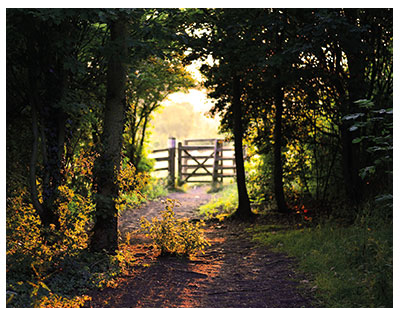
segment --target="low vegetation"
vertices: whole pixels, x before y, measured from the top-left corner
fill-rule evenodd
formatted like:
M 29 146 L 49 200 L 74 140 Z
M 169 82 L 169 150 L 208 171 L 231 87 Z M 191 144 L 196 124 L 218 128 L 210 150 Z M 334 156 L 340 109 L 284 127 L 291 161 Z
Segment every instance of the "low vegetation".
M 297 258 L 299 263 L 299 269 L 309 275 L 309 280 L 301 281 L 309 285 L 314 292 L 318 304 L 325 307 L 393 307 L 393 286 L 392 282 L 393 272 L 393 246 L 392 242 L 393 234 L 391 225 L 376 226 L 372 227 L 363 224 L 348 226 L 343 226 L 333 223 L 326 223 L 312 227 L 296 229 L 290 228 L 278 230 L 268 225 L 256 226 L 251 232 L 255 241 L 266 246 L 272 246 L 275 251 L 285 252 L 289 255 Z
M 315 305 L 326 307 L 391 307 L 393 303 L 393 234 L 392 219 L 380 216 L 384 211 L 375 204 L 366 204 L 353 223 L 349 225 L 349 219 L 339 217 L 352 212 L 341 210 L 330 219 L 314 218 L 310 211 L 303 206 L 296 207 L 295 211 L 289 216 L 282 216 L 271 209 L 260 211 L 260 222 L 269 224 L 257 224 L 248 231 L 253 240 L 260 245 L 270 247 L 274 251 L 286 253 L 290 256 L 295 257 L 299 264 L 297 269 L 306 275 L 306 280 L 300 280 L 301 284 L 311 289 L 315 297 Z M 200 213 L 207 218 L 217 218 L 222 219 L 233 213 L 237 204 L 237 197 L 234 185 L 227 185 L 207 204 L 200 207 Z
M 236 184 L 230 184 L 222 187 L 222 190 L 216 193 L 214 193 L 213 197 L 210 202 L 199 207 L 200 216 L 201 215 L 207 219 L 216 218 L 222 220 L 233 213 L 238 208 L 237 191 Z
M 393 132 L 393 8 L 277 9 L 270 8 L 164 9 L 147 8 L 125 9 L 14 9 L 7 9 L 7 50 L 6 203 L 7 307 L 79 307 L 91 298 L 86 295 L 90 289 L 115 285 L 115 278 L 136 263 L 129 244 L 123 241 L 118 230 L 118 217 L 127 209 L 166 193 L 165 184 L 150 178 L 154 162 L 148 158 L 150 129 L 155 114 L 169 94 L 199 87 L 186 67 L 193 61 L 201 62 L 202 86 L 213 101 L 208 115 L 219 119 L 219 131 L 235 142 L 236 183 L 219 192 L 212 201 L 199 210 L 207 218 L 225 219 L 234 213 L 237 220 L 254 219 L 252 212 L 264 217 L 263 222 L 276 226 L 255 226 L 251 232 L 258 243 L 296 256 L 322 306 L 343 307 L 388 307 L 392 306 Z M 143 228 L 163 254 L 189 256 L 208 245 L 202 233 L 202 223 L 176 219 L 173 209 L 176 202 L 168 201 L 161 220 L 142 221 Z M 154 130 L 158 135 L 188 137 L 200 128 L 199 137 L 213 137 L 205 120 L 198 119 L 187 102 L 170 106 L 183 114 L 161 116 L 164 123 Z M 154 148 L 167 141 L 160 139 Z
M 175 255 L 182 256 L 189 256 L 199 251 L 203 251 L 205 247 L 209 244 L 205 237 L 201 228 L 205 224 L 201 221 L 193 223 L 188 221 L 188 219 L 177 219 L 173 210 L 178 201 L 167 199 L 165 203 L 165 210 L 161 214 L 161 219 L 154 217 L 151 222 L 144 218 L 141 219 L 141 231 L 146 233 L 146 236 L 151 238 L 156 246 L 160 251 L 161 256 Z

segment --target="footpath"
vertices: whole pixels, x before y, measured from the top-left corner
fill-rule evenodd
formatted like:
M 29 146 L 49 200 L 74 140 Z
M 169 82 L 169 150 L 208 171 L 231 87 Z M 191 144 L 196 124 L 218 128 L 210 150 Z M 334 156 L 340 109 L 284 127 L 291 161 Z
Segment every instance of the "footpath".
M 121 277 L 116 288 L 107 288 L 93 295 L 88 307 L 151 307 L 155 308 L 170 307 L 236 308 L 240 307 L 269 308 L 312 307 L 311 291 L 301 286 L 303 277 L 295 272 L 296 264 L 294 259 L 260 246 L 250 240 L 250 235 L 246 230 L 257 223 L 241 223 L 233 221 L 208 221 L 204 232 L 211 245 L 204 252 L 190 259 L 174 257 L 157 258 L 155 250 L 150 241 L 140 236 L 132 236 L 132 243 L 135 248 L 138 265 L 131 274 Z M 207 188 L 198 187 L 184 193 L 174 192 L 166 197 L 179 200 L 182 205 L 174 210 L 177 216 L 191 219 L 199 218 L 198 210 L 199 206 L 208 202 L 212 196 L 206 192 Z M 133 231 L 139 227 L 140 216 L 150 219 L 165 208 L 161 198 L 160 200 L 150 202 L 138 209 L 125 211 L 120 221 L 121 233 Z

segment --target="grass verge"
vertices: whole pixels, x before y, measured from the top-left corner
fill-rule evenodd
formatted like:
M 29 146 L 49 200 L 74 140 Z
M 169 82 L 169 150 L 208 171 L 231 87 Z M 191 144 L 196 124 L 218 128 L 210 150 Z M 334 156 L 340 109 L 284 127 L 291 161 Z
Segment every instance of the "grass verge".
M 311 278 L 310 284 L 315 292 L 315 298 L 325 307 L 393 307 L 393 234 L 392 225 L 383 225 L 374 228 L 358 225 L 343 227 L 332 223 L 328 223 L 312 228 L 277 230 L 269 225 L 260 225 L 252 228 L 253 239 L 260 244 L 272 246 L 274 250 L 286 253 L 297 258 L 299 262 L 299 269 Z

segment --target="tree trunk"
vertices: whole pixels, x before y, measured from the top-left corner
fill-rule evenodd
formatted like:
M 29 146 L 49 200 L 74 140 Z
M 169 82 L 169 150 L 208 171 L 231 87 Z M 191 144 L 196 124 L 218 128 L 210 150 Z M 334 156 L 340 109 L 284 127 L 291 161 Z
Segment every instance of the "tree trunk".
M 281 151 L 282 143 L 282 123 L 283 101 L 284 96 L 282 88 L 280 86 L 276 89 L 275 96 L 275 102 L 276 112 L 274 134 L 274 182 L 275 198 L 277 203 L 278 211 L 282 213 L 287 213 L 288 211 L 284 195 L 283 186 L 283 180 L 282 157 Z
M 343 175 L 345 192 L 347 201 L 352 205 L 357 205 L 361 201 L 363 193 L 363 188 L 361 179 L 359 176 L 359 171 L 361 167 L 361 163 L 360 144 L 353 144 L 353 139 L 360 136 L 358 131 L 348 131 L 353 122 L 344 121 L 340 127 L 341 137 Z M 366 94 L 364 71 L 365 67 L 361 60 L 360 54 L 348 53 L 347 52 L 350 75 L 348 85 L 348 100 L 344 101 L 344 110 L 342 107 L 342 116 L 343 116 L 361 111 L 354 102 L 361 99 L 364 99 Z
M 62 171 L 64 167 L 64 155 L 65 133 L 65 127 L 66 115 L 61 108 L 56 108 L 52 105 L 48 105 L 44 110 L 43 120 L 44 128 L 42 135 L 42 145 L 43 153 L 47 153 L 47 157 L 43 157 L 44 168 L 43 183 L 43 209 L 48 218 L 47 222 L 43 222 L 44 226 L 48 226 L 50 224 L 59 225 L 58 217 L 56 211 L 58 207 L 57 202 L 59 195 L 59 187 L 63 181 L 63 176 Z M 59 100 L 62 98 L 60 94 L 55 100 Z
M 238 208 L 233 216 L 243 220 L 247 220 L 254 216 L 251 210 L 250 203 L 246 186 L 243 153 L 243 144 L 242 139 L 243 135 L 241 117 L 242 117 L 242 113 L 240 97 L 241 97 L 240 84 L 240 78 L 236 75 L 233 79 L 233 98 L 232 107 L 234 119 L 234 144 L 235 150 L 236 172 L 237 179 L 238 199 Z
M 352 144 L 353 137 L 349 130 L 350 124 L 343 124 L 340 126 L 341 138 L 342 160 L 342 168 L 344 184 L 346 199 L 350 204 L 355 205 L 359 203 L 360 197 L 360 191 L 358 172 L 354 148 L 354 144 Z
M 125 89 L 126 83 L 126 69 L 125 60 L 127 56 L 127 50 L 126 43 L 127 33 L 125 21 L 121 18 L 111 23 L 111 41 L 114 46 L 108 63 L 107 82 L 107 90 L 104 123 L 102 138 L 102 146 L 99 158 L 96 160 L 95 175 L 95 186 L 97 189 L 95 223 L 91 240 L 91 250 L 97 252 L 104 250 L 110 253 L 114 253 L 118 248 L 118 210 L 116 209 L 115 200 L 118 196 L 118 185 L 117 178 L 120 166 L 121 157 L 122 137 L 124 126 L 126 103 Z
M 44 52 L 52 51 L 51 43 L 48 38 L 35 38 L 33 35 L 29 42 L 29 52 L 30 58 L 38 60 L 38 63 L 32 63 L 28 69 L 30 97 L 31 98 L 33 133 L 34 139 L 32 156 L 30 168 L 30 182 L 32 202 L 40 217 L 43 227 L 47 228 L 53 223 L 57 228 L 59 224 L 58 216 L 56 211 L 58 206 L 55 203 L 59 194 L 58 188 L 61 184 L 63 178 L 62 171 L 64 164 L 65 126 L 66 114 L 59 105 L 64 95 L 67 78 L 63 68 L 64 64 L 63 56 L 56 56 L 52 54 L 45 55 Z M 40 128 L 40 144 L 42 151 L 42 156 L 43 172 L 41 178 L 41 190 L 43 202 L 39 203 L 36 185 L 37 176 L 36 173 L 36 166 L 38 158 L 39 134 L 39 126 Z M 40 79 L 42 79 L 45 88 L 40 86 Z M 41 88 L 45 92 L 40 96 Z
M 43 209 L 38 197 L 38 192 L 36 182 L 36 167 L 38 155 L 38 123 L 37 112 L 34 105 L 32 105 L 32 135 L 33 137 L 32 152 L 29 171 L 29 186 L 32 203 L 34 207 L 38 213 L 43 224 L 47 220 L 43 213 Z

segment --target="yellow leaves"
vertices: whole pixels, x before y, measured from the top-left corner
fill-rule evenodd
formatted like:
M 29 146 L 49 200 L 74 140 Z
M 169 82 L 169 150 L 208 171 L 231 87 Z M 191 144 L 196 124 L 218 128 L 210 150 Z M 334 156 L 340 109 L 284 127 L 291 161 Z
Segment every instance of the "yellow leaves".
M 151 222 L 143 217 L 141 219 L 141 232 L 146 232 L 146 236 L 152 238 L 155 244 L 161 251 L 161 255 L 172 254 L 183 255 L 187 256 L 193 254 L 198 251 L 204 252 L 205 246 L 209 245 L 208 241 L 205 238 L 201 227 L 204 226 L 204 221 L 199 221 L 193 224 L 186 219 L 177 219 L 173 210 L 178 203 L 176 200 L 167 199 L 165 203 L 165 210 L 161 212 L 161 220 L 155 217 L 153 217 Z
M 83 306 L 86 302 L 91 300 L 92 298 L 90 296 L 84 295 L 80 296 L 76 296 L 70 299 L 71 298 L 63 297 L 61 296 L 56 294 L 50 293 L 50 295 L 48 296 L 44 296 L 39 300 L 35 302 L 34 307 L 39 308 L 78 308 Z
M 118 176 L 119 189 L 122 191 L 130 191 L 132 186 L 135 184 L 136 172 L 136 170 L 132 163 L 127 162 L 125 166 L 123 164 L 121 167 Z
M 89 216 L 95 207 L 90 194 L 86 196 L 78 194 L 71 189 L 70 182 L 73 171 L 67 175 L 66 184 L 58 187 L 58 196 L 54 203 L 57 207 L 56 211 L 59 218 L 59 225 L 52 224 L 44 230 L 37 212 L 29 201 L 29 195 L 26 189 L 21 189 L 20 193 L 7 198 L 7 215 L 6 219 L 7 235 L 7 269 L 18 272 L 25 269 L 31 271 L 35 281 L 30 283 L 33 287 L 32 298 L 36 299 L 36 294 L 41 288 L 39 295 L 45 290 L 50 293 L 34 303 L 36 307 L 80 307 L 90 298 L 84 297 L 65 298 L 53 294 L 43 281 L 49 274 L 58 271 L 60 261 L 67 256 L 76 256 L 82 249 L 87 248 L 88 236 L 85 227 L 89 221 Z M 92 163 L 88 161 L 80 165 L 91 170 L 86 170 L 87 174 L 91 171 Z M 70 170 L 78 170 L 73 167 L 72 164 Z M 24 277 L 23 270 L 21 276 Z
M 78 155 L 74 156 L 72 161 L 68 164 L 63 172 L 65 175 L 67 183 L 71 183 L 75 179 L 79 178 L 82 179 L 86 178 L 86 180 L 91 182 L 94 162 L 98 155 L 98 153 L 94 153 L 92 149 L 87 150 L 81 149 Z M 92 141 L 90 141 L 89 145 L 84 145 L 87 149 L 87 147 L 91 148 L 94 145 Z
M 48 243 L 44 240 L 41 232 L 42 228 L 40 219 L 32 204 L 24 202 L 23 196 L 14 197 L 8 201 L 7 210 L 7 244 L 7 255 L 27 256 L 38 267 L 43 266 L 43 270 L 51 264 L 52 258 L 61 257 L 66 254 L 73 255 L 77 251 L 87 247 L 88 237 L 85 227 L 89 220 L 89 215 L 95 206 L 91 198 L 75 194 L 67 185 L 59 186 L 59 196 L 55 203 L 58 207 L 57 211 L 59 218 L 59 229 L 52 223 L 46 232 L 50 233 L 52 240 L 57 241 Z
M 73 251 L 85 248 L 88 242 L 88 236 L 85 230 L 85 226 L 89 220 L 89 214 L 94 208 L 93 200 L 89 197 L 87 197 L 74 193 L 68 186 L 64 185 L 59 187 L 60 195 L 58 205 L 58 211 L 60 228 L 57 234 L 58 245 L 59 245 L 58 251 Z
M 7 255 L 11 255 L 17 253 L 25 253 L 35 248 L 37 244 L 43 242 L 40 233 L 40 220 L 32 205 L 24 202 L 22 195 L 11 198 L 12 199 L 8 199 L 7 212 L 8 212 L 6 224 L 7 230 Z
M 120 213 L 129 205 L 126 199 L 126 195 L 132 194 L 136 196 L 140 200 L 145 198 L 141 192 L 144 187 L 148 184 L 150 176 L 149 174 L 140 173 L 136 173 L 136 169 L 133 164 L 124 161 L 121 165 L 117 180 L 118 182 L 120 192 L 119 197 L 115 200 L 117 209 Z

